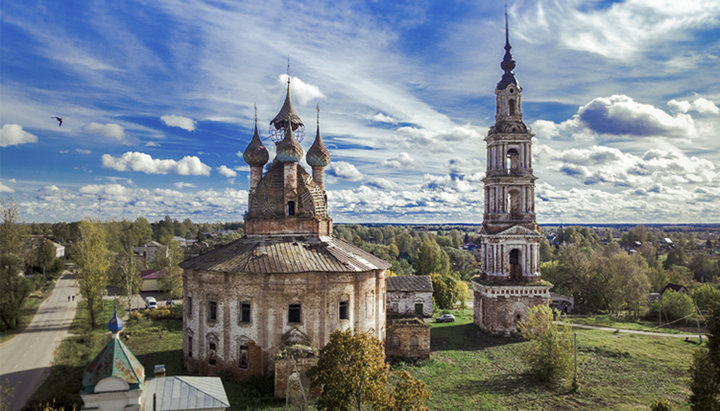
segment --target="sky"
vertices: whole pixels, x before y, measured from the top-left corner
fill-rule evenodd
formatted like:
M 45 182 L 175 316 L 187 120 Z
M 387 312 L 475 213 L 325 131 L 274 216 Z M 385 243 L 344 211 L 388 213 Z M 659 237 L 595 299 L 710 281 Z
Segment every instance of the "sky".
M 311 2 L 194 0 L 102 1 L 3 0 L 0 4 L 0 198 L 15 201 L 25 222 L 56 222 L 98 217 L 102 220 L 188 218 L 196 222 L 241 221 L 246 211 L 250 169 L 241 156 L 252 135 L 256 104 L 260 135 L 274 158 L 268 123 L 282 107 L 288 74 L 294 106 L 305 124 L 304 150 L 309 149 L 316 131 L 316 108 L 319 104 L 320 131 L 333 159 L 326 171 L 329 211 L 335 222 L 410 223 L 482 223 L 487 129 L 494 123 L 495 86 L 500 79 L 505 37 L 503 4 L 495 1 L 353 1 Z M 720 223 L 720 3 L 716 0 L 661 1 L 516 0 L 507 4 L 516 77 L 523 89 L 523 120 L 533 131 L 533 172 L 537 176 L 535 205 L 538 223 Z

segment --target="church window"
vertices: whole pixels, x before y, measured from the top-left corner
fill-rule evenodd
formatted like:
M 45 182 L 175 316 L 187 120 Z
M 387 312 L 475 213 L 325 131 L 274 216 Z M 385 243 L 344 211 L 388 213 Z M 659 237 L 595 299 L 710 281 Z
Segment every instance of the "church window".
M 193 315 L 193 310 L 192 299 L 193 298 L 188 296 L 187 301 L 187 308 L 186 310 L 188 319 L 192 319 Z
M 216 343 L 214 342 L 209 342 L 208 346 L 209 350 L 208 361 L 209 365 L 214 366 L 216 365 Z
M 301 321 L 301 304 L 290 304 L 288 310 L 288 323 L 300 323 Z
M 410 347 L 413 348 L 417 348 L 418 346 L 418 340 L 417 336 L 414 335 L 410 337 Z
M 240 322 L 243 323 L 247 323 L 251 322 L 251 306 L 249 302 L 244 302 L 240 303 Z
M 508 114 L 511 115 L 511 116 L 516 114 L 516 108 L 515 101 L 516 100 L 512 99 L 508 101 Z
M 287 210 L 288 216 L 294 216 L 296 211 L 295 208 L 295 201 L 288 201 Z
M 348 302 L 346 301 L 341 301 L 339 304 L 339 319 L 343 320 L 347 320 L 349 318 L 348 313 Z
M 509 172 L 517 170 L 520 166 L 520 158 L 519 154 L 517 150 L 512 148 L 507 151 L 506 156 L 506 170 Z
M 424 307 L 423 303 L 415 303 L 415 314 L 419 316 L 423 316 Z
M 394 347 L 398 347 L 400 344 L 399 337 L 397 336 L 393 336 L 391 340 L 391 345 Z
M 217 321 L 217 302 L 212 300 L 208 302 L 208 321 Z
M 188 348 L 187 353 L 188 351 L 188 357 L 192 358 L 193 354 L 193 340 L 192 336 L 188 336 Z
M 239 348 L 239 362 L 238 364 L 240 369 L 247 369 L 248 367 L 248 346 L 246 345 L 241 345 Z
M 394 302 L 392 305 L 392 311 L 396 313 L 400 312 L 399 311 L 399 306 L 397 302 Z

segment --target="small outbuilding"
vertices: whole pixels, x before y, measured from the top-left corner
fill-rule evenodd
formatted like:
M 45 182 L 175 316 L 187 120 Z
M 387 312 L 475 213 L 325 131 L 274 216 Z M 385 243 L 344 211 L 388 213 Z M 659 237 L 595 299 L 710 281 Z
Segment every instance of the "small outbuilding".
M 387 277 L 386 281 L 387 297 L 387 311 L 389 315 L 401 315 L 399 316 L 413 315 L 426 318 L 432 317 L 433 309 L 433 304 L 432 300 L 433 288 L 430 275 L 412 276 L 397 276 Z

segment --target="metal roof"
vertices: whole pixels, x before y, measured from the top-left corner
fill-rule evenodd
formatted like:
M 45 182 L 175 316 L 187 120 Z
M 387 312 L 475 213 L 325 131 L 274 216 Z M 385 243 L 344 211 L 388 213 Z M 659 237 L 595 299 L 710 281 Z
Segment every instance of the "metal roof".
M 129 384 L 131 390 L 143 387 L 143 383 L 145 379 L 144 368 L 134 355 L 119 338 L 112 338 L 105 346 L 101 352 L 89 363 L 84 372 L 82 383 L 82 393 L 94 393 L 95 385 L 105 378 L 113 376 L 121 378 Z
M 345 241 L 331 237 L 269 236 L 261 237 L 245 237 L 204 254 L 184 261 L 180 265 L 183 269 L 224 272 L 238 272 L 263 274 L 284 273 L 329 272 L 347 273 L 386 269 L 392 267 L 389 263 Z
M 413 275 L 409 276 L 390 276 L 386 278 L 386 288 L 388 292 L 395 291 L 405 291 L 428 292 L 432 292 L 433 288 L 431 278 L 429 275 L 424 275 L 416 276 Z
M 155 378 L 146 382 L 145 397 L 145 409 L 152 409 L 153 395 L 155 395 L 155 411 L 194 410 L 228 408 L 230 404 L 220 377 L 169 376 Z

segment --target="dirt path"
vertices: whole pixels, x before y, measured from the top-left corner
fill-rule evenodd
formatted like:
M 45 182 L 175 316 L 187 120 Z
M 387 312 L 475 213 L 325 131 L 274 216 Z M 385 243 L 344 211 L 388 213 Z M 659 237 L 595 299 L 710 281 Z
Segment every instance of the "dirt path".
M 34 393 L 47 376 L 53 361 L 56 348 L 65 337 L 74 318 L 79 297 L 74 276 L 66 271 L 57 281 L 54 289 L 50 296 L 42 303 L 29 326 L 21 333 L 0 345 L 0 382 L 4 385 L 9 385 L 13 390 L 10 398 L 8 411 L 20 410 Z M 70 295 L 75 295 L 75 301 L 67 301 Z
M 575 328 L 592 329 L 610 331 L 614 332 L 617 331 L 621 333 L 634 334 L 653 336 L 667 337 L 682 338 L 698 338 L 699 334 L 682 334 L 666 333 L 646 331 L 636 330 L 621 329 L 609 327 L 604 327 L 587 325 L 581 324 L 569 323 L 569 325 Z M 554 324 L 560 324 L 560 322 L 555 321 Z

